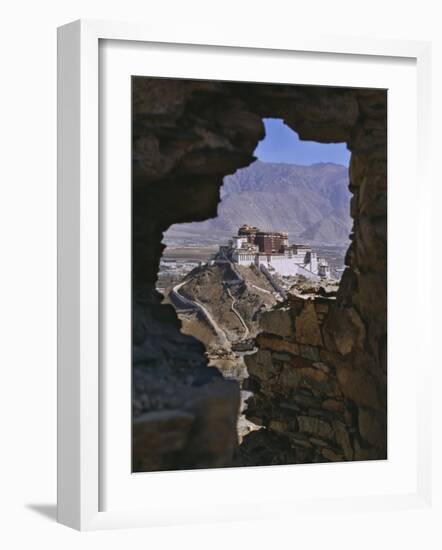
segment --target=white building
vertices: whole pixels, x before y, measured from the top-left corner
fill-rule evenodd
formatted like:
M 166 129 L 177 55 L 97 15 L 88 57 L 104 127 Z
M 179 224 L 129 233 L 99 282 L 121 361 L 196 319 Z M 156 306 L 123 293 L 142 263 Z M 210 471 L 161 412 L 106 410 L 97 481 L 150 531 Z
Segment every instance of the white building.
M 321 259 L 318 264 L 318 273 L 320 277 L 329 278 L 331 278 L 331 269 L 328 263 L 325 259 Z
M 275 272 L 283 276 L 291 276 L 302 275 L 308 278 L 315 279 L 319 279 L 317 253 L 310 252 L 303 254 L 293 254 L 290 250 L 280 254 L 269 254 L 259 253 L 255 255 L 255 266 L 263 265 L 271 272 Z
M 263 232 L 253 227 L 253 235 L 244 234 L 244 228 L 249 226 L 243 226 L 242 233 L 235 236 L 230 240 L 227 246 L 220 246 L 220 253 L 238 265 L 249 266 L 253 264 L 258 267 L 262 265 L 270 272 L 275 272 L 283 276 L 292 276 L 301 275 L 307 278 L 318 280 L 322 277 L 331 278 L 330 267 L 325 259 L 318 259 L 317 254 L 307 245 L 294 244 L 290 245 L 285 233 Z

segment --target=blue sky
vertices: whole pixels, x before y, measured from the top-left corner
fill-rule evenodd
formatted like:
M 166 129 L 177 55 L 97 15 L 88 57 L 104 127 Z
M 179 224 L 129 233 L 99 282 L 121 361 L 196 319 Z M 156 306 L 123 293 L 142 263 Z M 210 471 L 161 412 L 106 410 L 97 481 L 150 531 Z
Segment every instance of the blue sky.
M 266 137 L 258 145 L 254 153 L 259 160 L 266 162 L 280 162 L 302 165 L 309 165 L 321 162 L 330 162 L 347 166 L 349 165 L 350 153 L 347 148 L 345 143 L 333 144 L 323 144 L 311 141 L 303 141 L 299 140 L 298 134 L 285 125 L 281 119 L 264 119 L 264 123 L 266 131 Z

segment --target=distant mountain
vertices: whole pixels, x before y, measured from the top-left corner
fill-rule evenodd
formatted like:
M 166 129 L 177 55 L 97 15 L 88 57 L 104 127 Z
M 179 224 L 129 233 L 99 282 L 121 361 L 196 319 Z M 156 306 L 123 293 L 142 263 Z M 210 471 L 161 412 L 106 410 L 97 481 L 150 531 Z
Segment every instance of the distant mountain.
M 191 242 L 199 243 L 208 242 L 218 242 L 235 233 L 239 227 L 245 223 L 269 230 L 288 231 L 290 240 L 314 244 L 337 245 L 348 246 L 351 223 L 349 209 L 350 193 L 348 189 L 348 170 L 345 166 L 329 163 L 322 163 L 306 166 L 257 162 L 225 178 L 221 192 L 222 202 L 218 205 L 218 217 L 202 222 L 173 225 L 165 235 L 165 244 Z

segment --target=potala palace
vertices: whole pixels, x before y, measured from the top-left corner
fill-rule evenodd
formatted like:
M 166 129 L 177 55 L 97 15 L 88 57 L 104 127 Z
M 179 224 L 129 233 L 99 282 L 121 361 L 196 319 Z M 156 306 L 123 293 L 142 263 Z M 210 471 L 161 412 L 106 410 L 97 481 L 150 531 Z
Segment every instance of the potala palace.
M 247 265 L 254 264 L 258 267 L 263 267 L 271 272 L 275 272 L 283 276 L 301 275 L 309 279 L 331 278 L 331 271 L 328 262 L 324 259 L 318 258 L 316 253 L 308 245 L 300 244 L 289 244 L 287 232 L 277 232 L 263 231 L 256 227 L 244 225 L 238 229 L 238 234 L 228 241 L 228 245 L 220 246 L 220 255 L 239 265 Z

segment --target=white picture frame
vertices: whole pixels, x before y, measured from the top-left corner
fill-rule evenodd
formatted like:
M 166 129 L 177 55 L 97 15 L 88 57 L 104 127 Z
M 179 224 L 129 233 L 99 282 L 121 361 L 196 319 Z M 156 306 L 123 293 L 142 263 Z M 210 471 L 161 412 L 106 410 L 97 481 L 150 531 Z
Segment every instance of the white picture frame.
M 305 52 L 320 55 L 372 56 L 395 59 L 408 58 L 416 62 L 417 80 L 417 159 L 420 190 L 419 237 L 430 243 L 431 237 L 426 209 L 431 199 L 431 184 L 428 173 L 429 124 L 431 113 L 429 93 L 431 44 L 424 42 L 377 40 L 348 37 L 279 37 L 278 43 L 267 44 L 264 37 L 244 38 L 226 35 L 208 39 L 202 30 L 199 35 L 186 36 L 186 30 L 166 36 L 142 25 L 113 22 L 89 21 L 76 21 L 60 28 L 58 35 L 58 213 L 58 285 L 58 522 L 81 530 L 158 525 L 219 519 L 262 518 L 265 498 L 242 512 L 240 508 L 232 507 L 232 514 L 227 514 L 221 504 L 216 514 L 209 513 L 203 501 L 189 504 L 187 510 L 145 507 L 139 508 L 122 505 L 111 510 L 102 510 L 100 486 L 103 476 L 100 455 L 102 448 L 100 388 L 100 207 L 99 164 L 100 137 L 99 50 L 101 41 L 124 41 L 129 44 L 142 43 L 157 43 L 228 48 L 233 53 L 245 50 L 281 52 Z M 399 492 L 352 497 L 337 497 L 333 504 L 334 510 L 346 511 L 357 507 L 362 510 L 427 506 L 431 499 L 431 469 L 430 434 L 428 422 L 430 415 L 430 361 L 424 361 L 416 389 L 417 405 L 417 480 L 416 489 L 406 494 Z M 281 516 L 301 510 L 298 503 L 281 496 L 281 502 L 272 500 L 273 514 Z M 331 506 L 329 498 L 302 499 L 302 510 L 307 513 Z M 419 330 L 426 343 L 430 341 L 431 328 L 423 323 Z M 430 310 L 430 297 L 422 293 L 419 298 L 420 307 Z M 197 473 L 206 482 L 220 473 L 206 471 Z M 198 483 L 193 472 L 182 472 L 183 479 Z M 164 476 L 179 475 L 174 473 L 162 474 L 154 484 L 162 484 Z M 231 476 L 244 475 L 233 468 Z

